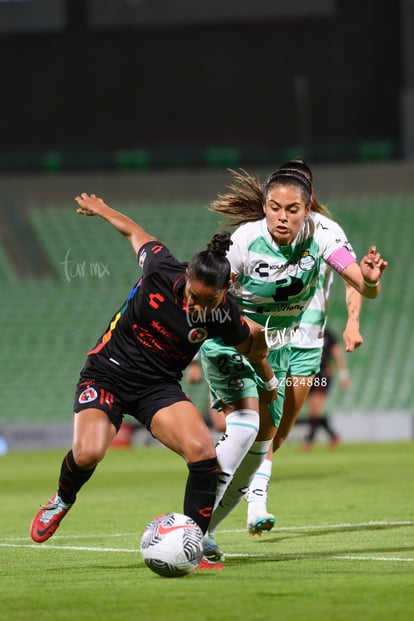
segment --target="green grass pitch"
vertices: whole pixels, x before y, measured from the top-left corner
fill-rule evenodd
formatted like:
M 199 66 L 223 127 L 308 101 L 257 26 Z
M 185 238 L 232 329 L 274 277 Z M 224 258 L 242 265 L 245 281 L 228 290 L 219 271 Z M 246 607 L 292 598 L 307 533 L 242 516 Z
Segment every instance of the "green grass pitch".
M 269 507 L 277 517 L 275 529 L 259 538 L 246 536 L 246 506 L 244 501 L 223 524 L 216 538 L 226 554 L 224 571 L 196 571 L 184 578 L 168 579 L 159 577 L 146 568 L 139 553 L 140 536 L 146 524 L 158 513 L 181 510 L 187 468 L 181 458 L 158 446 L 110 450 L 54 536 L 44 544 L 34 544 L 28 536 L 30 522 L 38 506 L 54 492 L 63 451 L 11 452 L 0 458 L 1 524 L 0 539 L 0 617 L 5 621 L 29 620 L 140 621 L 268 621 L 272 619 L 286 621 L 412 621 L 414 607 L 414 456 L 412 443 L 340 445 L 334 452 L 319 443 L 311 453 L 301 453 L 296 443 L 287 444 L 275 457 Z

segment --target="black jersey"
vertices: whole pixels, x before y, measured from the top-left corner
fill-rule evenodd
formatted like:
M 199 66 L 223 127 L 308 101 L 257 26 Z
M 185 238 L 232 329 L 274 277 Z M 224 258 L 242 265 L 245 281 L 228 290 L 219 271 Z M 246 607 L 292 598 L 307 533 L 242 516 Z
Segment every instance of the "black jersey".
M 240 314 L 235 299 L 229 293 L 209 317 L 203 312 L 187 310 L 184 297 L 186 264 L 178 262 L 160 241 L 150 241 L 143 245 L 138 252 L 138 262 L 142 269 L 142 277 L 131 291 L 125 303 L 113 316 L 105 332 L 88 355 L 88 360 L 84 369 L 100 367 L 114 379 L 128 386 L 153 384 L 161 380 L 178 381 L 182 378 L 182 372 L 194 357 L 206 338 L 221 337 L 227 345 L 238 345 L 249 336 L 249 327 Z

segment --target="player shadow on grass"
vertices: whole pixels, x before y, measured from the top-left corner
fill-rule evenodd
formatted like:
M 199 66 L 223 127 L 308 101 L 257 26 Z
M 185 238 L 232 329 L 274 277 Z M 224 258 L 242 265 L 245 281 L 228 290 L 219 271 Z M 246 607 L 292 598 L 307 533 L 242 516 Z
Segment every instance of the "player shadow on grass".
M 410 525 L 403 522 L 399 524 L 397 523 L 381 523 L 345 525 L 333 528 L 328 526 L 315 528 L 308 527 L 309 531 L 308 533 L 306 528 L 298 527 L 296 531 L 294 526 L 288 531 L 290 532 L 276 530 L 262 538 L 255 540 L 257 545 L 269 544 L 273 544 L 287 540 L 302 538 L 316 537 L 332 534 L 339 534 L 349 532 L 369 531 L 382 530 L 387 530 L 401 528 L 406 528 Z
M 238 565 L 249 565 L 267 562 L 281 562 L 302 560 L 325 559 L 341 560 L 341 556 L 345 560 L 349 557 L 360 555 L 371 556 L 375 554 L 412 553 L 414 550 L 414 546 L 399 547 L 354 548 L 335 550 L 325 550 L 309 552 L 283 553 L 260 553 L 256 557 L 254 553 L 226 554 L 225 558 L 227 567 Z

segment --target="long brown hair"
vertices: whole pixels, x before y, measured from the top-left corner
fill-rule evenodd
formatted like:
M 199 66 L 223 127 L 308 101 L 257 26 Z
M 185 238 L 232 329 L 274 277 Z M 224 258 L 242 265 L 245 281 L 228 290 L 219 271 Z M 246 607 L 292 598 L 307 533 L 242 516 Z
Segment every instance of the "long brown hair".
M 218 195 L 217 199 L 210 204 L 209 210 L 227 216 L 225 224 L 229 226 L 238 226 L 245 223 L 259 220 L 264 217 L 263 208 L 263 187 L 258 179 L 252 176 L 243 169 L 239 172 L 229 169 L 234 182 L 227 186 L 229 192 Z
M 254 177 L 244 170 L 237 171 L 229 169 L 234 181 L 227 187 L 229 191 L 220 195 L 210 204 L 209 210 L 227 216 L 224 222 L 226 226 L 238 226 L 248 222 L 260 220 L 264 217 L 263 206 L 268 193 L 275 184 L 295 185 L 302 193 L 306 204 L 310 203 L 311 210 L 330 217 L 329 210 L 318 202 L 314 195 L 312 183 L 312 171 L 301 157 L 297 159 L 287 162 L 270 174 L 264 185 L 260 182 L 259 178 Z

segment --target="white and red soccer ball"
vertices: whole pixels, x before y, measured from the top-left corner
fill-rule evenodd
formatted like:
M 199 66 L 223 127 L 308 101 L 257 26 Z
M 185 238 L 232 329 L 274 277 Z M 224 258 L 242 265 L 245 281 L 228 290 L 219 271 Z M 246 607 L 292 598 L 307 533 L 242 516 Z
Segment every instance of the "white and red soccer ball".
M 188 516 L 178 513 L 167 513 L 156 517 L 148 524 L 142 535 L 140 549 L 144 562 L 154 572 L 164 577 L 179 577 L 189 574 L 200 564 L 203 554 L 203 534 L 199 526 Z

